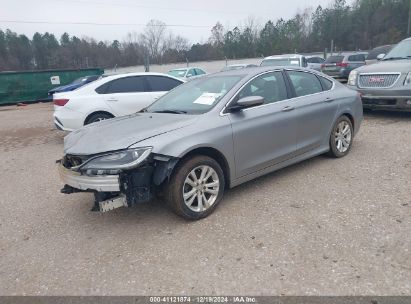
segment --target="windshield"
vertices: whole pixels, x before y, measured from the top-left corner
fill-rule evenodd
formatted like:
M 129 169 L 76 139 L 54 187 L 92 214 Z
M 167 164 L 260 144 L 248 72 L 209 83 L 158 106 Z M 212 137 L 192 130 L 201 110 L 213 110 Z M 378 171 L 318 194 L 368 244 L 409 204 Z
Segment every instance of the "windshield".
M 396 46 L 385 56 L 384 60 L 403 59 L 410 58 L 411 56 L 411 40 L 408 40 L 400 42 L 397 46 Z
M 267 59 L 262 61 L 261 66 L 300 66 L 300 62 L 298 58 L 279 58 L 277 59 Z
M 187 69 L 182 69 L 178 70 L 172 70 L 167 73 L 170 75 L 176 77 L 184 77 L 186 73 Z
M 227 92 L 231 90 L 236 83 L 244 76 L 242 74 L 237 76 L 216 76 L 208 78 L 199 78 L 179 86 L 162 97 L 156 102 L 150 106 L 145 110 L 146 112 L 157 113 L 191 114 L 202 114 L 207 112 L 215 106 Z
M 339 63 L 343 61 L 344 60 L 344 56 L 331 56 L 327 58 L 325 62 L 326 63 Z
M 366 60 L 373 60 L 377 59 L 377 56 L 381 54 L 387 54 L 392 48 L 393 47 L 389 45 L 387 46 L 383 46 L 375 48 L 369 52 L 368 56 L 367 56 Z

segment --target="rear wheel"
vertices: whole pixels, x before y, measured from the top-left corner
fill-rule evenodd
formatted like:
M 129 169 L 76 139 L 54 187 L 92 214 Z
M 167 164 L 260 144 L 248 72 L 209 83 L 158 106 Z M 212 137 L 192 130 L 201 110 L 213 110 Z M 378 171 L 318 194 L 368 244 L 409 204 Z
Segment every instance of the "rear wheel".
M 330 138 L 330 148 L 329 155 L 338 158 L 343 157 L 348 154 L 351 148 L 353 139 L 353 127 L 351 121 L 347 116 L 343 115 L 336 122 L 333 128 Z
M 113 118 L 114 116 L 108 113 L 99 112 L 91 115 L 86 119 L 85 124 L 86 125 L 97 122 L 108 119 Z
M 186 219 L 193 220 L 197 220 L 206 217 L 212 213 L 222 199 L 225 185 L 224 174 L 219 164 L 212 158 L 205 156 L 196 156 L 182 162 L 176 169 L 166 189 L 165 198 L 168 204 L 176 214 Z

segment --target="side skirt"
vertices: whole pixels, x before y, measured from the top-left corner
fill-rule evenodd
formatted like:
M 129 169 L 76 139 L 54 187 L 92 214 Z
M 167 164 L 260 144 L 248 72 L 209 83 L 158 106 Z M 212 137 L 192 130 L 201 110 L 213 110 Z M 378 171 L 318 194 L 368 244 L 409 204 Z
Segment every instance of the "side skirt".
M 325 153 L 329 151 L 329 147 L 325 148 L 322 147 L 321 149 L 317 149 L 295 157 L 285 161 L 276 164 L 258 171 L 239 178 L 231 182 L 230 189 L 248 181 L 252 180 L 267 174 L 278 170 L 297 163 L 314 157 Z

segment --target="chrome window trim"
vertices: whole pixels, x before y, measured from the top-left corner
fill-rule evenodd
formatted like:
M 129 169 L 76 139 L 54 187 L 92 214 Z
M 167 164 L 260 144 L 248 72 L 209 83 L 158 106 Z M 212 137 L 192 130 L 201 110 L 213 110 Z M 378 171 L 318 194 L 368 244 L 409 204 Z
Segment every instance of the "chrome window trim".
M 382 90 L 389 89 L 395 86 L 400 79 L 402 74 L 401 72 L 376 72 L 372 73 L 360 73 L 359 72 L 357 81 L 358 87 L 358 88 L 363 89 L 371 89 Z M 360 78 L 363 74 L 364 76 L 379 75 L 397 75 L 397 79 L 395 81 L 391 86 L 387 87 L 366 87 L 360 86 Z
M 300 72 L 309 73 L 317 77 L 322 77 L 326 79 L 331 81 L 333 85 L 332 85 L 331 89 L 312 94 L 301 96 L 297 96 L 279 101 L 261 105 L 249 108 L 244 109 L 241 111 L 246 111 L 263 107 L 270 105 L 281 103 L 287 101 L 294 100 L 309 96 L 313 96 L 326 93 L 331 91 L 335 89 L 336 84 L 334 79 L 330 79 L 329 77 L 325 77 L 316 73 L 309 71 L 294 69 L 277 69 L 279 70 L 266 71 L 255 76 L 248 81 L 240 87 L 225 105 L 222 109 L 219 114 L 219 116 L 225 116 L 230 114 L 232 113 L 224 113 L 228 106 L 242 89 L 257 77 L 270 73 L 276 72 L 289 71 L 293 71 Z M 284 81 L 288 81 L 285 78 Z M 321 82 L 319 79 L 321 86 L 322 86 Z

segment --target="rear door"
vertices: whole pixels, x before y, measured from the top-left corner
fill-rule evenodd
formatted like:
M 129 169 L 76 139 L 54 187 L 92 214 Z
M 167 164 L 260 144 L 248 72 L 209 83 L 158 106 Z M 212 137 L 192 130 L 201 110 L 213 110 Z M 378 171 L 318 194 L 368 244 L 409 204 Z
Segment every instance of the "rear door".
M 303 154 L 319 147 L 323 144 L 328 142 L 330 129 L 338 109 L 338 103 L 334 98 L 332 92 L 333 84 L 330 80 L 306 71 L 287 71 L 288 78 L 294 91 L 295 97 L 291 100 L 295 109 L 295 113 L 297 121 L 297 143 L 296 154 Z
M 258 171 L 293 157 L 296 149 L 296 139 L 297 125 L 293 109 L 292 102 L 288 99 L 288 95 L 283 73 L 279 72 L 269 72 L 258 76 L 245 85 L 235 98 L 234 102 L 244 97 L 251 96 L 259 96 L 264 97 L 265 101 L 263 105 L 250 108 L 228 114 L 232 125 L 236 170 L 236 179 Z
M 169 91 L 173 89 L 183 83 L 183 82 L 170 77 L 164 76 L 152 75 L 148 75 L 150 76 L 144 76 L 146 80 L 148 85 L 148 89 L 153 102 Z
M 115 116 L 119 116 L 131 114 L 139 111 L 153 102 L 153 97 L 149 91 L 147 84 L 143 76 L 130 76 L 116 79 L 106 84 L 106 88 L 103 94 L 105 100 L 112 110 Z

